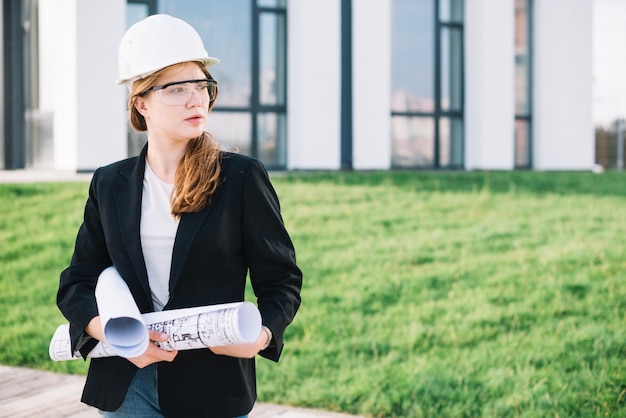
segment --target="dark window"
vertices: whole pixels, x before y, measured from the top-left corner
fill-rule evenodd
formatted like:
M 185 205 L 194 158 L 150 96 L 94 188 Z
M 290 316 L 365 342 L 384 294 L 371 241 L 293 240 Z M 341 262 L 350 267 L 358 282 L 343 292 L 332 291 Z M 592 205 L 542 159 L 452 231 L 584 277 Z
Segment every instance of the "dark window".
M 392 138 L 392 162 L 394 167 L 434 167 L 435 134 L 434 119 L 431 115 L 419 116 L 412 116 L 408 114 L 404 114 L 401 116 L 392 116 L 391 120 Z
M 463 168 L 464 115 L 463 40 L 464 0 L 393 0 L 392 13 L 392 167 L 413 168 Z
M 515 0 L 515 116 L 515 127 L 514 136 L 515 140 L 514 163 L 516 168 L 532 168 L 532 124 L 531 87 L 532 74 L 531 49 L 532 44 L 531 31 L 531 0 Z
M 286 0 L 156 0 L 156 10 L 149 13 L 165 13 L 185 20 L 198 31 L 210 56 L 218 57 L 222 62 L 208 69 L 219 84 L 219 97 L 207 123 L 207 129 L 225 149 L 232 149 L 261 159 L 269 169 L 286 169 L 286 108 L 287 104 L 286 89 L 287 84 L 286 41 Z M 137 19 L 142 18 L 143 11 L 137 6 Z
M 4 46 L 3 57 L 3 104 L 2 109 L 3 115 L 4 133 L 0 148 L 0 168 L 9 169 L 18 169 L 34 167 L 38 168 L 50 166 L 52 153 L 52 113 L 39 110 L 39 63 L 38 2 L 34 0 L 23 0 L 21 1 L 4 1 L 3 6 L 3 41 Z

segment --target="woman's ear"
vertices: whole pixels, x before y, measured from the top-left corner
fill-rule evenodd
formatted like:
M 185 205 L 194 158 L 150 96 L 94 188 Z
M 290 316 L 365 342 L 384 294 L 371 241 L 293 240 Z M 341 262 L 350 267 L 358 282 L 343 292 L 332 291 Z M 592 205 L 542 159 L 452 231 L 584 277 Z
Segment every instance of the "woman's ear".
M 134 102 L 134 106 L 137 111 L 145 118 L 147 116 L 148 110 L 146 106 L 146 104 L 143 98 L 138 96 Z

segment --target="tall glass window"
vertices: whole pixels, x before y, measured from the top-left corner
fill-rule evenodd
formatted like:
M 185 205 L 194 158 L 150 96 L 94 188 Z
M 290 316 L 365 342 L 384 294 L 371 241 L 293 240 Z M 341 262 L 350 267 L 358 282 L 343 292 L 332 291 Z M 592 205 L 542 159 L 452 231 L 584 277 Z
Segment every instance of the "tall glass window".
M 39 65 L 40 42 L 39 37 L 39 0 L 20 0 L 22 1 L 4 2 L 2 19 L 3 33 L 3 83 L 0 87 L 3 99 L 0 120 L 4 135 L 0 142 L 0 168 L 7 169 L 38 168 L 50 168 L 53 164 L 53 147 L 52 132 L 53 112 L 41 110 L 39 78 L 40 74 Z
M 531 0 L 515 0 L 515 115 L 515 145 L 514 155 L 516 168 L 532 168 L 532 147 L 531 124 L 532 120 L 531 89 L 532 72 L 531 53 L 532 40 L 531 35 Z
M 434 63 L 435 51 L 435 31 L 434 4 L 432 0 L 421 1 L 403 0 L 394 0 L 392 12 L 392 101 L 392 112 L 414 112 L 433 113 L 435 108 L 435 67 Z
M 271 169 L 285 169 L 286 162 L 286 0 L 188 0 L 184 1 L 170 0 L 157 0 L 157 12 L 169 14 L 189 22 L 199 33 L 209 54 L 222 60 L 219 64 L 208 69 L 219 84 L 219 97 L 207 122 L 207 129 L 222 147 L 260 158 Z
M 400 168 L 463 168 L 463 115 L 464 111 L 463 102 L 463 26 L 464 0 L 393 0 L 392 9 L 392 166 Z
M 257 35 L 257 49 L 254 72 L 256 76 L 255 84 L 259 87 L 255 88 L 253 112 L 255 120 L 253 139 L 253 145 L 259 158 L 270 167 L 285 168 L 287 155 L 286 148 L 286 107 L 287 103 L 286 46 L 286 34 L 287 26 L 284 0 L 258 0 L 260 7 L 257 8 L 257 23 L 255 27 Z
M 38 5 L 36 0 L 22 1 L 22 22 L 24 30 L 23 49 L 24 102 L 25 108 L 24 116 L 25 162 L 26 167 L 41 168 L 48 168 L 52 166 L 53 147 L 52 134 L 52 115 L 41 113 L 39 103 L 39 70 L 38 57 L 39 53 L 38 16 Z

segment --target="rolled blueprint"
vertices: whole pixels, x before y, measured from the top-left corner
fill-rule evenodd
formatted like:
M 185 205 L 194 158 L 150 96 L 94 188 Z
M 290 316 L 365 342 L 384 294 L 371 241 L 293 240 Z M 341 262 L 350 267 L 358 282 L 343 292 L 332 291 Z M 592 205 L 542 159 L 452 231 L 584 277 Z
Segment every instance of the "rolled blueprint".
M 58 326 L 51 340 L 49 347 L 49 355 L 52 360 L 57 361 L 72 360 L 81 358 L 79 350 L 74 353 L 71 352 L 71 343 L 69 331 L 69 324 L 63 324 Z M 94 349 L 93 348 L 87 356 L 91 358 L 116 356 L 117 355 L 107 344 L 99 342 Z
M 254 342 L 261 333 L 261 316 L 256 306 L 248 301 L 172 310 L 142 314 L 141 318 L 144 324 L 144 329 L 154 329 L 165 333 L 170 337 L 167 341 L 157 343 L 160 347 L 166 350 L 184 350 Z M 50 343 L 49 354 L 52 360 L 59 361 L 77 359 L 81 357 L 79 352 L 71 352 L 69 325 L 63 324 L 58 327 Z M 92 358 L 120 355 L 107 344 L 101 342 L 86 356 Z
M 111 350 L 121 357 L 129 358 L 141 356 L 146 350 L 150 341 L 148 331 L 142 319 L 141 314 L 127 285 L 113 265 L 104 270 L 99 276 L 95 291 L 95 295 L 102 326 L 104 337 Z
M 249 302 L 243 302 L 207 307 L 184 309 L 176 311 L 166 311 L 144 314 L 144 318 L 150 329 L 162 332 L 170 336 L 167 341 L 155 343 L 162 348 L 168 350 L 182 350 L 215 346 L 221 346 L 254 342 L 259 337 L 261 328 L 261 316 L 255 305 Z M 175 312 L 176 317 L 172 317 L 171 312 Z

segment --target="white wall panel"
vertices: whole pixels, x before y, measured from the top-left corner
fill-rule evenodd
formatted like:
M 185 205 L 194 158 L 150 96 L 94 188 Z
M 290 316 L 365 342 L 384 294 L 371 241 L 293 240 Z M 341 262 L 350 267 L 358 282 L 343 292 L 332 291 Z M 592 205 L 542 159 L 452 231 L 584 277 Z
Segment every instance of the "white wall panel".
M 592 104 L 592 0 L 535 0 L 534 21 L 533 138 L 533 152 L 534 168 L 542 170 L 568 170 L 591 169 L 595 159 L 595 153 Z
M 106 2 L 95 0 L 43 0 L 39 2 L 40 47 L 40 101 L 42 110 L 53 114 L 54 148 L 54 167 L 58 169 L 90 171 L 100 166 L 126 157 L 126 137 L 125 88 L 114 84 L 117 74 L 117 53 L 119 42 L 125 30 L 125 0 L 110 0 Z
M 465 29 L 465 127 L 465 165 L 467 169 L 512 169 L 514 164 L 514 0 L 466 0 Z
M 76 42 L 77 72 L 76 76 L 77 90 L 77 170 L 90 170 L 126 157 L 127 151 L 125 99 L 127 87 L 114 84 L 118 74 L 118 46 L 126 28 L 126 0 L 78 0 L 77 5 L 77 37 Z
M 77 67 L 76 44 L 77 29 L 76 14 L 77 0 L 45 0 L 39 2 L 40 63 L 40 103 L 43 109 L 49 109 L 53 114 L 53 130 L 54 168 L 68 170 L 76 170 L 77 146 Z
M 391 162 L 391 118 L 390 114 L 391 78 L 391 0 L 361 0 L 353 2 L 353 145 L 353 168 L 358 169 L 389 169 Z
M 288 163 L 288 169 L 338 169 L 340 165 L 340 74 L 341 70 L 340 61 L 340 2 L 336 0 L 291 0 L 288 4 Z

